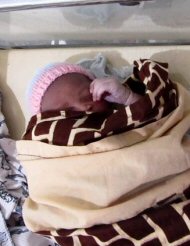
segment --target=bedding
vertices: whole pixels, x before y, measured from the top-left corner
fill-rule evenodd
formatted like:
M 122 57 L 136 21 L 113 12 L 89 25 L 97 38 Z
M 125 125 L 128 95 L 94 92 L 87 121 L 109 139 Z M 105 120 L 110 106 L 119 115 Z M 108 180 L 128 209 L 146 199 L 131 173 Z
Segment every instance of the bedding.
M 98 225 L 88 228 L 77 229 L 69 230 L 63 229 L 55 231 L 38 232 L 42 234 L 48 235 L 54 239 L 59 245 L 66 246 L 90 245 L 91 246 L 103 246 L 107 245 L 112 246 L 132 246 L 139 245 L 148 246 L 177 245 L 186 246 L 190 245 L 190 235 L 189 231 L 190 215 L 190 186 L 181 194 L 175 194 L 168 198 L 160 202 L 153 208 L 148 209 L 142 213 L 132 218 L 115 223 L 106 225 Z M 190 174 L 188 171 L 188 177 Z
M 150 209 L 152 213 L 151 217 L 146 215 L 146 210 L 141 214 L 130 219 L 122 221 L 118 227 L 113 224 L 115 237 L 111 238 L 113 234 L 109 237 L 112 224 L 95 226 L 89 228 L 87 232 L 83 229 L 76 229 L 70 230 L 64 229 L 55 231 L 41 231 L 40 233 L 45 235 L 50 235 L 57 243 L 50 240 L 28 230 L 24 224 L 21 213 L 21 206 L 17 206 L 13 209 L 14 205 L 10 201 L 11 207 L 5 200 L 9 201 L 9 194 L 13 194 L 20 202 L 24 200 L 28 193 L 26 185 L 26 178 L 23 172 L 22 166 L 18 160 L 15 160 L 15 141 L 9 138 L 8 130 L 4 118 L 0 110 L 0 135 L 1 141 L 0 145 L 1 159 L 0 179 L 4 184 L 3 188 L 1 185 L 0 206 L 0 245 L 5 246 L 54 246 L 58 243 L 65 246 L 74 245 L 82 245 L 89 246 L 98 245 L 105 246 L 110 245 L 114 246 L 143 245 L 147 246 L 160 245 L 179 245 L 186 246 L 190 245 L 189 238 L 189 189 L 184 189 L 184 194 L 178 193 L 170 197 L 165 201 L 156 204 L 155 207 Z M 91 57 L 100 50 L 109 57 L 116 66 L 123 66 L 127 59 L 131 63 L 134 57 L 151 57 L 157 60 L 170 62 L 170 74 L 173 79 L 179 81 L 189 88 L 189 70 L 186 65 L 189 63 L 189 46 L 153 46 L 151 47 L 111 47 L 96 48 L 62 49 L 11 50 L 7 51 L 1 51 L 1 87 L 4 96 L 3 99 L 4 111 L 12 137 L 19 139 L 24 128 L 24 120 L 27 115 L 26 105 L 23 96 L 26 89 L 26 82 L 30 80 L 37 68 L 42 67 L 50 60 L 55 62 L 62 61 L 66 58 L 73 62 L 82 57 Z M 21 63 L 25 64 L 25 69 L 22 73 L 18 73 Z M 10 175 L 18 177 L 10 180 Z M 46 152 L 44 157 L 49 158 L 48 152 Z M 190 130 L 187 136 L 186 141 L 190 136 Z M 172 209 L 168 210 L 168 202 Z M 22 157 L 27 160 L 27 155 Z M 153 216 L 158 220 L 153 221 Z M 57 154 L 61 151 L 56 149 Z M 7 165 L 9 170 L 4 169 Z M 142 231 L 147 231 L 143 235 Z M 187 179 L 189 177 L 187 171 Z M 126 227 L 122 226 L 122 222 Z M 24 189 L 24 196 L 22 192 Z M 140 216 L 144 219 L 138 218 Z
M 23 210 L 24 220 L 30 230 L 52 237 L 61 245 L 135 245 L 139 239 L 138 245 L 161 245 L 167 242 L 185 244 L 189 239 L 189 191 L 190 143 L 189 138 L 184 137 L 190 125 L 190 95 L 180 84 L 176 84 L 178 93 L 178 107 L 168 114 L 156 121 L 136 129 L 107 137 L 96 142 L 91 143 L 85 146 L 58 146 L 36 141 L 25 140 L 17 141 L 18 158 L 21 160 L 27 175 L 30 196 L 25 201 Z M 132 223 L 136 229 L 141 221 L 143 226 L 135 234 L 130 232 Z M 166 220 L 165 214 L 170 214 L 172 221 Z M 174 231 L 171 236 L 167 229 L 171 230 L 171 225 Z M 142 234 L 145 229 L 146 233 Z
M 56 246 L 57 244 L 51 240 L 43 236 L 34 233 L 29 231 L 26 227 L 23 221 L 22 214 L 22 206 L 25 199 L 28 195 L 28 188 L 25 174 L 24 173 L 23 168 L 19 161 L 16 158 L 16 146 L 15 141 L 10 138 L 9 133 L 4 116 L 1 111 L 2 101 L 2 94 L 0 94 L 0 246 L 27 246 L 31 245 L 40 246 Z

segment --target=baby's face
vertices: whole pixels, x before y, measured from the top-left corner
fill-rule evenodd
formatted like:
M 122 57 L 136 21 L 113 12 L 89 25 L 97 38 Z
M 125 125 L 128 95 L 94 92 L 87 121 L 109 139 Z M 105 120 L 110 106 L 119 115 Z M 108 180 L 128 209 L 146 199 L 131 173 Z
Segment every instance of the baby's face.
M 94 102 L 90 93 L 89 88 L 91 81 L 89 78 L 84 75 L 76 73 L 70 73 L 72 74 L 67 74 L 60 77 L 55 80 L 49 87 L 42 98 L 41 109 L 42 112 L 49 111 L 61 110 L 78 111 L 83 111 L 102 112 L 106 111 L 109 107 L 109 103 L 104 100 Z

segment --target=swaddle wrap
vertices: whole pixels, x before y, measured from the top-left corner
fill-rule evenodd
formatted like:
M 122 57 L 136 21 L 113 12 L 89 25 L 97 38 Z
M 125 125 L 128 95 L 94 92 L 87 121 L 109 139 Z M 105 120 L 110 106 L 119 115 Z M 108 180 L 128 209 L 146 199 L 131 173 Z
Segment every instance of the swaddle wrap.
M 178 91 L 177 103 L 177 107 L 165 116 L 153 122 L 137 128 L 115 135 L 109 136 L 97 141 L 84 146 L 56 146 L 38 141 L 22 140 L 17 142 L 18 158 L 21 160 L 27 174 L 29 189 L 29 196 L 24 204 L 23 213 L 25 222 L 28 228 L 33 231 L 40 231 L 57 230 L 63 228 L 69 229 L 78 228 L 86 228 L 94 225 L 114 223 L 134 216 L 145 209 L 156 204 L 159 201 L 175 193 L 179 193 L 189 186 L 189 182 L 188 175 L 180 177 L 180 173 L 189 171 L 190 165 L 190 143 L 183 138 L 184 135 L 189 128 L 190 116 L 190 97 L 188 92 L 181 86 L 177 84 L 177 88 L 174 92 Z M 155 69 L 151 61 L 147 60 L 137 64 L 142 68 L 144 63 L 150 62 L 149 66 L 150 70 L 140 70 L 148 84 L 149 72 Z M 157 78 L 163 80 L 159 73 L 152 72 L 156 87 Z M 168 75 L 166 68 L 164 74 Z M 159 101 L 163 102 L 160 97 Z
M 32 117 L 29 123 L 23 138 L 25 140 L 36 140 L 51 144 L 58 145 L 74 146 L 79 145 L 85 145 L 103 138 L 109 136 L 131 130 L 158 120 L 172 112 L 178 106 L 178 97 L 176 87 L 169 79 L 168 74 L 168 65 L 165 63 L 160 63 L 147 60 L 134 61 L 134 73 L 129 77 L 125 83 L 125 85 L 136 89 L 137 92 L 140 86 L 140 91 L 143 86 L 144 88 L 144 96 L 136 102 L 128 106 L 120 105 L 113 107 L 110 106 L 110 110 L 103 113 L 83 112 L 73 112 L 57 111 L 40 113 Z

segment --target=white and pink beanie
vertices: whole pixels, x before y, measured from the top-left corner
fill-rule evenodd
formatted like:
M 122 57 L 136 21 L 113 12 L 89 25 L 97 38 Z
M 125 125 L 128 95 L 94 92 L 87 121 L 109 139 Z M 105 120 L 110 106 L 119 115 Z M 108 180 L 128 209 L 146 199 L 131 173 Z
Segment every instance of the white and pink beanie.
M 62 75 L 70 73 L 79 73 L 84 75 L 88 77 L 93 80 L 94 79 L 94 75 L 87 70 L 82 67 L 78 65 L 65 63 L 53 63 L 55 64 L 48 65 L 39 71 L 38 72 L 33 79 L 29 85 L 27 90 L 26 97 L 27 102 L 31 115 L 34 115 L 40 113 L 41 104 L 42 98 L 44 94 L 47 89 L 52 83 L 56 79 Z

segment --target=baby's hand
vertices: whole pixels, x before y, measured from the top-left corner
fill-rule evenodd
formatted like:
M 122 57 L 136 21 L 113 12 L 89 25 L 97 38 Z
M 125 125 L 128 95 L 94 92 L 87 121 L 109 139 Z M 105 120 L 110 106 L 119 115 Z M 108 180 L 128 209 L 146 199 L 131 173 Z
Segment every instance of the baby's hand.
M 131 90 L 127 87 L 124 86 L 118 81 L 114 78 L 112 77 L 108 77 L 110 78 L 95 79 L 90 85 L 90 92 L 92 95 L 93 101 L 98 101 L 102 99 L 107 100 L 105 101 L 113 102 L 126 105 L 126 103 L 131 93 Z

